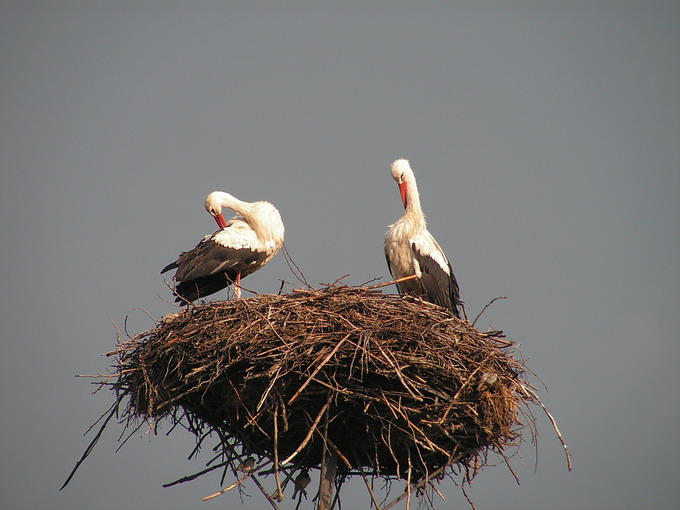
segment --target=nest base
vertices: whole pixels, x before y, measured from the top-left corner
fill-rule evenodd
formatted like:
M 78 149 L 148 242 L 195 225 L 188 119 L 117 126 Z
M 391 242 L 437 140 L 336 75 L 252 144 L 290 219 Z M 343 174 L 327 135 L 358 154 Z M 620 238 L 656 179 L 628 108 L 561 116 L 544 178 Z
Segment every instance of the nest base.
M 502 338 L 501 332 L 483 333 L 435 305 L 362 288 L 333 286 L 317 291 L 298 291 L 288 295 L 266 295 L 194 306 L 165 318 L 156 327 L 121 344 L 114 354 L 118 357 L 116 391 L 128 398 L 127 417 L 181 422 L 199 437 L 214 431 L 223 441 L 280 467 L 291 462 L 297 467 L 318 468 L 328 446 L 340 456 L 339 474 L 354 473 L 419 480 L 446 466 L 476 466 L 489 449 L 501 452 L 519 438 L 519 407 L 531 400 L 523 390 L 524 365 L 513 357 L 513 344 Z

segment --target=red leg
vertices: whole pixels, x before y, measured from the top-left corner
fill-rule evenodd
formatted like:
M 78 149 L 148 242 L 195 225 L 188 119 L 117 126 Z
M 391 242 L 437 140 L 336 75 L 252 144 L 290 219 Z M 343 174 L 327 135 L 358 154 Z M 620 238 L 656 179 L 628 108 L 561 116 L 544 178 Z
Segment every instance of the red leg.
M 241 274 L 242 273 L 238 272 L 236 278 L 235 286 L 234 291 L 237 298 L 241 298 L 241 288 L 240 284 L 241 278 Z

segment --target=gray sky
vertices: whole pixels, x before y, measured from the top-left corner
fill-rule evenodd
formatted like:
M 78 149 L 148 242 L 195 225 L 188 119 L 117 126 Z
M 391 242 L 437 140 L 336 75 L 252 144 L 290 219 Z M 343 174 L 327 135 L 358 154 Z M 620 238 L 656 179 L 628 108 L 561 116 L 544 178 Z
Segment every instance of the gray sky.
M 89 441 L 81 435 L 113 400 L 72 375 L 105 372 L 111 360 L 101 355 L 115 347 L 115 325 L 129 315 L 128 330 L 139 333 L 153 325 L 139 307 L 158 317 L 173 310 L 159 269 L 215 228 L 202 203 L 208 192 L 219 188 L 247 201 L 266 199 L 276 204 L 285 220 L 288 249 L 311 283 L 329 282 L 349 272 L 352 285 L 388 275 L 382 252 L 384 231 L 403 212 L 388 164 L 399 156 L 411 159 L 430 227 L 452 262 L 468 310 L 475 315 L 492 297 L 509 296 L 486 313 L 480 327 L 495 326 L 520 343 L 528 364 L 550 388 L 540 394 L 556 418 L 574 456 L 574 471 L 568 474 L 559 443 L 539 413 L 538 470 L 530 443 L 512 461 L 523 483 L 518 486 L 504 465 L 484 469 L 469 492 L 479 509 L 677 509 L 680 414 L 680 266 L 680 5 L 662 1 L 538 2 L 530 1 L 408 2 L 131 2 L 17 0 L 0 2 L 0 256 L 1 295 L 0 420 L 0 498 L 7 509 L 238 508 L 238 498 L 230 495 L 203 504 L 199 499 L 220 489 L 217 475 L 165 490 L 162 484 L 201 469 L 209 455 L 187 462 L 194 438 L 180 430 L 150 439 L 139 433 L 116 454 L 118 427 L 113 426 L 66 490 L 57 490 Z M 247 287 L 275 293 L 281 279 L 294 280 L 280 255 L 267 268 L 248 278 Z M 367 508 L 369 500 L 361 483 L 346 489 L 343 508 Z M 467 508 L 459 489 L 448 484 L 440 508 Z M 249 485 L 243 510 L 266 507 L 256 488 Z

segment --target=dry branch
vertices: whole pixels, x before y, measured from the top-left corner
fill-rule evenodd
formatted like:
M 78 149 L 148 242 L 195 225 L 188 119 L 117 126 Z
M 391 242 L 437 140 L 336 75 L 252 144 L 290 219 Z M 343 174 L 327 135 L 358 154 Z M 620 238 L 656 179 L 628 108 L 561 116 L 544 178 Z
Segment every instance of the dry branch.
M 115 378 L 108 376 L 99 383 L 115 391 L 125 427 L 132 427 L 141 417 L 154 424 L 163 419 L 192 431 L 200 441 L 213 433 L 221 439 L 217 458 L 234 469 L 241 456 L 254 455 L 272 463 L 279 498 L 294 470 L 319 468 L 329 447 L 342 460 L 337 467 L 338 478 L 356 474 L 371 476 L 409 480 L 408 497 L 450 472 L 475 473 L 490 451 L 500 452 L 517 445 L 522 427 L 520 409 L 540 402 L 534 391 L 525 391 L 526 367 L 515 357 L 514 343 L 503 339 L 501 332 L 483 333 L 439 307 L 414 299 L 382 294 L 377 288 L 358 288 L 337 284 L 318 290 L 299 290 L 287 295 L 265 295 L 193 306 L 166 317 L 152 329 L 120 343 L 110 355 L 116 357 Z M 287 474 L 283 489 L 279 473 Z

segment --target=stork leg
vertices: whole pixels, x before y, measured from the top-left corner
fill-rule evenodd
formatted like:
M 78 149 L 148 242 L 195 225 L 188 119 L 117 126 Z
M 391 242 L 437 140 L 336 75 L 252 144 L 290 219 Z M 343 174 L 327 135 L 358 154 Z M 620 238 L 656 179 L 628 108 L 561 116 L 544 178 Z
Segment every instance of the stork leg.
M 241 272 L 237 272 L 236 280 L 234 290 L 236 297 L 239 298 L 241 297 L 241 288 L 240 284 L 241 278 Z

